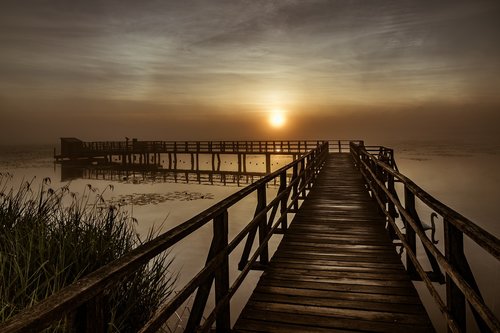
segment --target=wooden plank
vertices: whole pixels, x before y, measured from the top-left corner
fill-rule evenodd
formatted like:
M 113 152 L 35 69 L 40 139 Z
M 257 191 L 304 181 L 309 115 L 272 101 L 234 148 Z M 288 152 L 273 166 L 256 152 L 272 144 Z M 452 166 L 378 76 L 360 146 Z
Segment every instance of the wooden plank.
M 369 310 L 396 313 L 419 314 L 425 313 L 425 311 L 421 304 L 399 304 L 395 308 L 393 304 L 385 302 L 380 302 L 378 301 L 384 297 L 369 301 L 366 300 L 358 301 L 359 295 L 357 295 L 356 299 L 345 299 L 339 298 L 327 299 L 313 295 L 313 293 L 302 295 L 299 297 L 292 295 L 274 294 L 255 292 L 252 296 L 251 301 L 270 303 L 275 303 L 297 305 L 311 306 L 360 310 Z
M 274 257 L 274 263 L 292 263 L 306 265 L 319 265 L 323 267 L 334 266 L 332 267 L 337 267 L 345 265 L 361 267 L 383 269 L 392 269 L 400 271 L 402 265 L 397 263 L 373 262 L 367 260 L 367 262 L 346 260 L 342 261 L 338 260 L 324 260 L 312 258 L 296 257 L 287 257 L 282 254 L 278 257 Z
M 308 275 L 323 277 L 336 278 L 334 277 L 343 278 L 347 275 L 351 278 L 374 279 L 379 280 L 400 281 L 407 281 L 407 277 L 394 270 L 390 271 L 384 271 L 375 269 L 355 267 L 343 267 L 339 268 L 334 266 L 320 266 L 288 265 L 279 263 L 275 263 L 273 266 L 266 270 L 268 274 L 295 274 L 303 276 L 310 276 Z
M 370 262 L 375 263 L 379 262 L 386 263 L 393 263 L 402 264 L 398 257 L 390 258 L 385 258 L 369 253 L 365 253 L 361 255 L 358 253 L 318 253 L 313 250 L 315 249 L 305 248 L 295 248 L 294 250 L 282 248 L 279 252 L 275 254 L 275 257 L 308 258 L 314 259 L 335 260 L 341 261 L 360 262 Z
M 340 299 L 355 300 L 359 299 L 359 293 L 363 293 L 364 300 L 381 302 L 405 304 L 421 304 L 420 300 L 417 295 L 412 296 L 391 294 L 387 295 L 374 291 L 371 293 L 366 292 L 368 291 L 363 292 L 359 290 L 351 291 L 342 291 L 320 290 L 313 288 L 315 287 L 308 286 L 304 288 L 300 286 L 289 287 L 275 286 L 263 284 L 259 289 L 258 292 L 280 295 L 305 296 L 330 299 Z
M 233 328 L 237 332 L 326 332 L 345 331 L 384 332 L 433 332 L 432 324 L 405 269 L 385 229 L 385 218 L 380 216 L 375 204 L 370 197 L 359 173 L 354 167 L 349 154 L 336 154 L 330 156 L 308 197 L 295 216 L 250 299 Z
M 293 281 L 293 286 L 291 287 L 327 291 L 344 291 L 374 294 L 391 295 L 399 295 L 418 296 L 416 290 L 411 288 L 394 286 L 378 286 L 357 284 L 357 285 L 338 282 L 326 283 L 315 281 L 294 281 L 290 279 L 287 281 Z M 279 279 L 263 279 L 259 282 L 259 286 L 276 286 L 283 287 L 283 281 Z
M 403 332 L 414 333 L 425 333 L 432 332 L 433 328 L 429 326 L 399 323 L 382 322 L 378 321 L 357 319 L 345 317 L 339 317 L 319 315 L 314 315 L 302 313 L 294 313 L 278 312 L 254 309 L 249 307 L 248 311 L 245 312 L 242 319 L 254 319 L 259 321 L 264 330 L 268 323 L 282 323 L 300 325 L 304 327 L 303 332 L 309 332 L 310 328 L 345 329 L 349 329 L 353 331 L 374 332 L 388 332 L 399 333 Z M 238 324 L 233 330 L 238 333 Z
M 263 274 L 263 276 L 269 276 L 269 278 L 279 280 L 283 280 L 282 284 L 286 283 L 283 281 L 290 281 L 289 285 L 293 285 L 295 283 L 300 281 L 305 282 L 311 282 L 334 283 L 357 285 L 379 286 L 392 287 L 409 288 L 412 286 L 404 281 L 382 280 L 378 280 L 368 277 L 364 278 L 358 277 L 354 277 L 350 274 L 344 274 L 340 277 L 334 276 L 324 276 L 310 275 L 292 274 L 288 272 L 287 273 L 277 274 L 279 273 L 269 274 Z
M 239 324 L 239 328 L 235 331 L 240 333 L 249 332 L 253 332 L 288 333 L 303 333 L 306 331 L 309 333 L 352 333 L 352 330 L 347 330 L 327 328 L 323 328 L 317 327 L 313 328 L 309 326 L 295 325 L 286 323 L 272 322 L 267 322 L 264 329 L 260 320 L 242 318 Z

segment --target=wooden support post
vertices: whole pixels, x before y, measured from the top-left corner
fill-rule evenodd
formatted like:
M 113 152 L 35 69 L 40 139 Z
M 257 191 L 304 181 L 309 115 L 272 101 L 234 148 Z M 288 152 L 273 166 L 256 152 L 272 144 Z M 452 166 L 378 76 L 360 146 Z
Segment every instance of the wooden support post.
M 266 173 L 268 174 L 271 173 L 271 155 L 270 153 L 266 153 L 265 158 Z
M 452 280 L 449 275 L 446 275 L 446 291 L 447 307 L 450 314 L 453 319 L 462 332 L 466 332 L 466 310 L 465 297 L 460 290 Z M 461 266 L 461 260 L 463 256 L 463 234 L 458 229 L 445 219 L 444 223 L 445 245 L 445 256 L 448 262 L 454 267 Z M 447 332 L 452 332 L 449 328 Z
M 190 153 L 191 157 L 191 170 L 195 170 L 195 166 L 194 153 Z
M 295 213 L 298 209 L 298 186 L 300 183 L 301 182 L 296 182 L 293 186 L 292 196 L 294 201 L 294 211 Z M 296 180 L 298 176 L 298 164 L 294 164 L 292 170 L 292 181 Z
M 386 206 L 388 201 L 387 196 L 384 190 L 379 186 L 375 183 L 374 183 L 376 187 L 377 195 L 381 202 L 383 206 L 378 205 L 379 209 L 381 215 L 385 217 L 385 212 L 387 208 Z M 386 183 L 385 174 L 384 170 L 378 164 L 374 164 L 375 172 L 377 178 L 380 182 L 384 184 Z
M 300 168 L 300 173 L 302 173 L 301 180 L 300 185 L 301 183 L 302 190 L 301 195 L 302 199 L 305 199 L 306 197 L 307 179 L 307 175 L 308 173 L 306 169 L 306 163 L 305 159 L 302 159 L 300 162 L 301 170 Z M 306 158 L 309 159 L 309 157 Z
M 195 332 L 200 323 L 210 292 L 213 281 L 215 277 L 215 274 L 211 274 L 198 288 L 195 299 L 193 303 L 188 321 L 186 325 L 185 332 Z M 224 244 L 224 221 L 217 220 L 215 219 L 213 223 L 213 236 L 208 255 L 206 260 L 206 264 L 216 255 L 220 252 L 221 244 Z M 226 247 L 227 245 L 227 210 L 221 216 L 225 215 L 226 223 Z M 222 267 L 218 268 L 222 270 Z
M 212 158 L 211 159 L 212 171 L 215 171 L 216 170 L 215 165 L 215 155 L 213 152 L 211 155 Z
M 224 297 L 229 293 L 229 259 L 227 253 L 222 263 L 215 272 L 215 298 L 216 304 L 219 304 Z M 216 253 L 220 253 L 226 249 L 228 245 L 228 214 L 226 210 L 214 219 L 214 240 L 216 240 Z M 228 301 L 216 315 L 216 332 L 219 333 L 230 332 L 230 305 Z
M 416 220 L 415 216 L 417 215 L 415 204 L 415 196 L 406 185 L 404 190 L 405 204 L 405 208 L 413 219 Z M 403 220 L 405 227 L 405 237 L 410 247 L 412 252 L 416 255 L 416 236 L 415 232 L 408 222 L 404 218 Z M 417 280 L 418 277 L 415 266 L 411 260 L 409 253 L 406 253 L 406 260 L 407 270 L 410 276 L 413 280 Z
M 246 164 L 247 154 L 244 154 L 242 155 L 243 159 L 243 172 L 246 173 L 247 171 Z
M 283 233 L 287 230 L 288 226 L 287 217 L 287 208 L 288 196 L 289 195 L 285 196 L 281 199 L 280 208 L 280 212 L 282 219 L 283 217 L 281 224 L 281 229 Z M 282 193 L 286 189 L 287 183 L 286 171 L 283 171 L 280 175 L 280 186 L 278 192 L 278 193 Z
M 394 176 L 392 174 L 388 174 L 388 189 L 390 193 L 397 197 L 397 194 L 395 188 Z M 394 203 L 390 200 L 388 202 L 388 207 L 389 215 L 395 220 L 398 216 Z M 394 240 L 398 238 L 397 237 L 395 230 L 391 223 L 387 223 L 387 228 L 389 235 L 393 241 Z
M 76 314 L 74 323 L 74 331 L 77 333 L 84 333 L 89 332 L 104 333 L 106 330 L 106 326 L 104 318 L 104 312 L 102 295 L 99 294 L 78 308 Z
M 262 245 L 267 235 L 268 231 L 267 216 L 262 217 L 259 223 L 259 245 Z M 266 199 L 266 189 L 265 185 L 258 188 L 258 206 L 261 211 L 265 210 L 267 204 Z M 267 265 L 269 260 L 268 250 L 268 246 L 269 245 L 265 244 L 262 249 L 260 256 L 260 265 Z
M 248 260 L 258 228 L 259 230 L 259 239 L 261 243 L 265 237 L 265 233 L 261 230 L 267 230 L 267 217 L 265 216 L 258 221 L 257 225 L 249 231 L 245 245 L 243 250 L 241 259 L 238 265 L 238 270 L 243 270 L 248 261 Z M 264 184 L 257 189 L 257 204 L 254 216 L 255 217 L 263 210 L 264 210 L 267 204 L 266 201 L 266 189 Z M 260 264 L 268 264 L 268 249 L 267 244 L 263 249 L 260 258 Z
M 240 153 L 238 153 L 237 156 L 238 172 L 239 173 L 243 172 L 242 171 L 242 157 Z

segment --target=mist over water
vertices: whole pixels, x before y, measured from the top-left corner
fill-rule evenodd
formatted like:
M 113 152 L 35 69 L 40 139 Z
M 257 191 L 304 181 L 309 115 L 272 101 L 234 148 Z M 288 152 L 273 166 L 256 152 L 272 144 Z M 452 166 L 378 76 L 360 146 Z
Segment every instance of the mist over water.
M 474 145 L 439 142 L 405 141 L 383 142 L 383 144 L 394 149 L 396 161 L 401 172 L 440 201 L 457 211 L 497 237 L 500 235 L 500 224 L 498 220 L 498 201 L 500 197 L 500 173 L 500 146 L 493 144 Z M 75 179 L 70 182 L 70 190 L 81 194 L 88 183 L 103 191 L 111 184 L 114 189 L 105 191 L 105 199 L 120 204 L 138 221 L 135 228 L 143 238 L 152 227 L 161 232 L 169 230 L 242 188 L 233 184 L 229 186 L 162 182 L 139 178 L 135 180 Z M 56 188 L 68 184 L 61 180 L 61 166 L 53 163 L 53 146 L 0 146 L 0 173 L 12 175 L 11 184 L 16 186 L 24 181 L 31 181 L 35 176 L 34 185 L 39 184 L 44 177 L 51 177 L 51 187 Z M 203 267 L 212 236 L 211 224 L 207 225 L 172 248 L 171 255 L 175 257 L 173 273 L 179 275 L 178 290 Z M 496 284 L 500 279 L 500 265 L 465 236 L 465 247 L 472 270 L 486 302 L 498 317 L 500 311 L 500 287 Z M 256 196 L 249 196 L 229 210 L 229 235 L 231 240 L 251 219 L 255 210 Z M 232 321 L 234 322 L 254 287 L 261 273 L 252 271 L 232 301 Z M 440 314 L 422 283 L 417 282 L 416 286 L 438 331 L 444 330 Z M 241 245 L 230 258 L 230 280 L 234 281 L 238 272 L 236 268 L 241 252 Z M 236 161 L 229 156 L 221 160 L 221 170 L 234 170 Z M 423 222 L 429 223 L 431 211 L 417 203 L 418 212 Z M 248 171 L 258 171 L 262 164 L 258 157 L 248 158 Z M 273 160 L 273 170 L 289 163 L 291 159 L 278 157 Z M 437 230 L 438 248 L 442 249 L 444 245 L 442 225 L 438 222 Z M 282 236 L 273 236 L 270 246 L 273 252 Z M 179 158 L 179 166 L 190 164 L 188 156 Z M 276 188 L 270 187 L 268 191 L 268 200 L 276 194 Z M 418 250 L 420 259 L 425 259 L 421 245 Z M 445 286 L 437 286 L 438 290 L 443 294 Z M 365 142 L 369 144 L 380 144 L 377 142 Z M 472 323 L 473 319 L 469 317 L 468 322 Z M 210 298 L 208 308 L 212 305 Z

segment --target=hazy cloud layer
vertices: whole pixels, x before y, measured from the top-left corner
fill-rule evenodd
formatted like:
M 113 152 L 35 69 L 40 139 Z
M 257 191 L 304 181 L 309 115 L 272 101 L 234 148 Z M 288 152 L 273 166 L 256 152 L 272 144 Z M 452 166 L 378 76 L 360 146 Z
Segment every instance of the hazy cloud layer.
M 248 118 L 261 119 L 261 114 L 276 106 L 288 109 L 296 121 L 322 125 L 325 117 L 333 121 L 341 112 L 347 120 L 353 111 L 373 109 L 370 119 L 379 119 L 373 112 L 389 115 L 388 110 L 401 110 L 396 114 L 415 118 L 422 107 L 446 114 L 465 107 L 468 111 L 451 113 L 461 118 L 479 102 L 489 115 L 495 115 L 496 105 L 500 105 L 500 43 L 497 38 L 500 27 L 500 3 L 496 1 L 356 1 L 308 0 L 127 1 L 1 1 L 0 9 L 0 137 L 8 141 L 6 134 L 16 121 L 38 119 L 37 125 L 56 128 L 50 135 L 58 136 L 78 132 L 85 136 L 85 129 L 79 127 L 69 119 L 114 119 L 127 128 L 151 125 L 159 116 L 163 121 L 178 122 L 186 132 L 202 118 L 190 118 L 186 113 L 205 116 L 224 136 L 250 136 L 267 131 L 232 131 L 229 127 Z M 96 125 L 91 134 L 105 139 L 107 129 Z M 200 126 L 201 135 L 211 136 L 213 132 Z M 296 133 L 287 132 L 287 136 L 301 136 Z M 430 113 L 438 119 L 446 118 Z

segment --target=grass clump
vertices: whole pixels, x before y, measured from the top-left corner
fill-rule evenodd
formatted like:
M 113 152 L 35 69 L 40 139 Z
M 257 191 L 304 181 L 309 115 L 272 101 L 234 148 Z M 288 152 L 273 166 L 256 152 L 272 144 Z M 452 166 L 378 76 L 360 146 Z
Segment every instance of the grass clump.
M 0 174 L 0 323 L 5 321 L 23 309 L 30 306 L 51 295 L 85 275 L 122 256 L 142 243 L 133 226 L 133 220 L 118 207 L 106 205 L 101 194 L 89 184 L 80 196 L 70 192 L 67 186 L 56 190 L 50 189 L 50 180 L 46 179 L 34 190 L 33 181 L 24 183 L 16 190 L 10 187 L 10 174 Z M 171 261 L 166 255 L 160 255 L 106 292 L 101 300 L 104 307 L 105 331 L 110 332 L 136 332 L 149 318 L 157 307 L 168 298 L 172 291 L 174 279 L 168 271 Z M 78 322 L 77 316 L 72 314 L 50 329 L 60 331 L 71 331 Z M 145 241 L 155 237 L 152 231 Z

